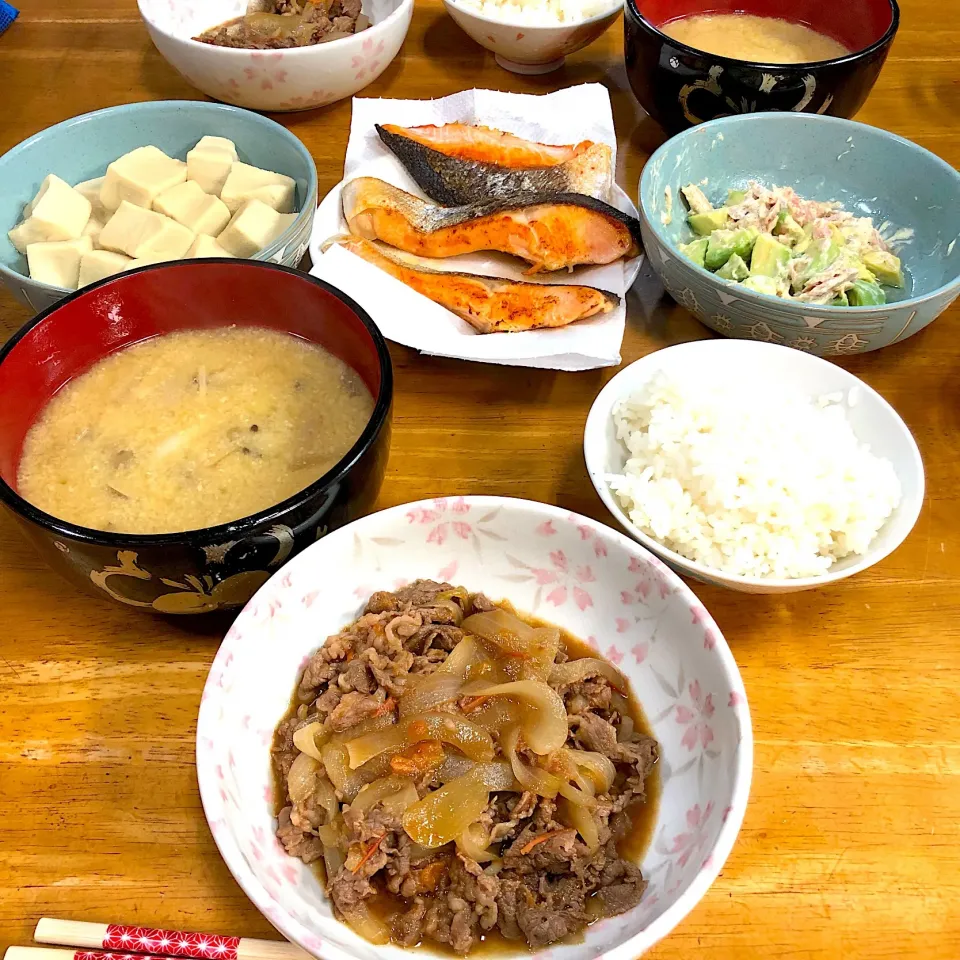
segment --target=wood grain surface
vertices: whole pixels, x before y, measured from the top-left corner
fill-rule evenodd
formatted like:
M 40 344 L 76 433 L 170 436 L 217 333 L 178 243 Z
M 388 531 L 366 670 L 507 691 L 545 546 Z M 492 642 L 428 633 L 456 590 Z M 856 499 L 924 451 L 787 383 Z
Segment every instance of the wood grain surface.
M 648 955 L 656 960 L 915 958 L 953 960 L 960 955 L 960 371 L 960 303 L 925 331 L 890 349 L 840 362 L 884 394 L 914 431 L 927 469 L 927 500 L 916 528 L 904 546 L 876 568 L 826 590 L 776 597 L 747 596 L 694 584 L 723 630 L 742 670 L 753 714 L 757 753 L 752 796 L 740 837 L 718 881 L 678 929 Z M 203 681 L 227 621 L 152 619 L 81 594 L 49 573 L 4 515 L 0 537 L 0 946 L 27 944 L 38 916 L 148 924 L 260 937 L 277 935 L 238 888 L 218 856 L 201 811 L 194 769 L 195 722 Z M 582 466 L 581 433 L 588 407 L 613 370 L 575 374 L 517 370 L 425 358 L 393 346 L 397 385 L 393 447 L 381 506 L 443 494 L 502 494 L 546 501 L 608 521 Z M 17 0 L 22 17 L 0 40 L 0 151 L 69 116 L 124 102 L 200 96 L 153 50 L 133 0 Z M 620 23 L 556 73 L 532 79 L 509 75 L 455 26 L 437 0 L 420 0 L 400 56 L 363 95 L 429 97 L 477 86 L 541 93 L 583 81 L 602 81 L 611 91 L 620 143 L 619 182 L 634 196 L 642 164 L 664 135 L 636 106 L 625 81 Z M 902 25 L 886 67 L 859 119 L 913 139 L 956 166 L 960 161 L 960 7 L 955 0 L 902 0 Z M 623 354 L 625 364 L 667 344 L 711 335 L 644 274 L 631 296 Z M 314 112 L 276 117 L 303 140 L 318 162 L 321 195 L 339 180 L 350 115 L 349 100 Z M 24 309 L 0 292 L 0 334 L 4 339 L 29 318 Z

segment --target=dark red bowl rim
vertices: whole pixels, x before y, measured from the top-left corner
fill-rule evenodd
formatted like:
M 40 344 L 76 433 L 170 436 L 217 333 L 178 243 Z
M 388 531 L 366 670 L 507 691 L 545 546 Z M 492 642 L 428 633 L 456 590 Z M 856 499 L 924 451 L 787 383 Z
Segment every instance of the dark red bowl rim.
M 230 258 L 204 258 L 203 263 L 215 263 L 248 269 L 259 269 L 285 273 L 315 284 L 338 299 L 356 315 L 371 336 L 377 353 L 380 372 L 380 387 L 370 419 L 356 442 L 334 467 L 315 481 L 290 497 L 257 513 L 227 523 L 166 534 L 111 533 L 67 522 L 40 510 L 20 495 L 0 476 L 0 500 L 15 512 L 41 527 L 75 541 L 122 549 L 128 546 L 180 546 L 196 541 L 220 542 L 244 534 L 301 506 L 330 486 L 340 481 L 357 463 L 377 439 L 386 422 L 393 396 L 393 376 L 392 363 L 385 339 L 368 313 L 347 294 L 321 279 L 287 266 L 268 262 Z M 0 365 L 26 335 L 58 309 L 95 289 L 116 282 L 118 277 L 109 277 L 69 294 L 24 324 L 0 349 Z M 124 272 L 123 277 L 182 265 L 184 261 L 170 261 L 148 265 Z
M 868 56 L 890 42 L 898 30 L 900 18 L 900 10 L 897 0 L 888 0 L 891 11 L 891 23 L 882 36 L 868 46 L 840 57 L 821 60 L 784 64 L 779 64 L 745 60 L 716 55 L 688 45 L 672 38 L 662 32 L 640 13 L 636 6 L 635 0 L 627 0 L 626 5 L 627 9 L 640 23 L 644 28 L 660 37 L 664 42 L 684 52 L 726 65 L 732 65 L 767 71 L 775 70 L 779 71 L 803 69 L 827 65 L 844 65 Z

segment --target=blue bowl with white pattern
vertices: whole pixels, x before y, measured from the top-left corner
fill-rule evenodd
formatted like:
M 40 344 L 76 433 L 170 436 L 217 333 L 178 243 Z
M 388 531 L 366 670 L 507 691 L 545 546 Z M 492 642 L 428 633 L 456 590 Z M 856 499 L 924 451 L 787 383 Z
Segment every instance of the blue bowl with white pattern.
M 960 295 L 960 175 L 940 158 L 910 141 L 871 126 L 835 117 L 788 113 L 757 113 L 718 119 L 688 129 L 661 146 L 648 161 L 641 175 L 638 206 L 646 255 L 670 295 L 709 328 L 725 336 L 787 345 L 820 356 L 837 356 L 868 352 L 902 341 L 927 326 Z M 697 182 L 713 202 L 721 201 L 728 189 L 744 188 L 751 179 L 772 186 L 791 186 L 805 199 L 840 201 L 844 208 L 858 215 L 871 217 L 902 261 L 906 280 L 904 290 L 885 289 L 890 302 L 876 307 L 834 307 L 800 303 L 750 291 L 733 282 L 722 280 L 680 254 L 678 245 L 692 238 L 679 188 Z
M 0 157 L 0 280 L 18 300 L 38 314 L 71 292 L 63 288 L 31 280 L 25 257 L 14 248 L 6 233 L 21 220 L 24 205 L 33 198 L 46 174 L 54 173 L 72 185 L 104 174 L 109 163 L 138 146 L 153 145 L 181 160 L 203 135 L 223 136 L 234 141 L 241 161 L 293 177 L 296 182 L 295 205 L 299 215 L 282 235 L 251 258 L 296 267 L 306 251 L 317 205 L 317 172 L 312 156 L 300 140 L 281 125 L 254 112 L 226 105 L 199 101 L 156 101 L 121 105 L 74 117 L 46 129 L 25 140 Z

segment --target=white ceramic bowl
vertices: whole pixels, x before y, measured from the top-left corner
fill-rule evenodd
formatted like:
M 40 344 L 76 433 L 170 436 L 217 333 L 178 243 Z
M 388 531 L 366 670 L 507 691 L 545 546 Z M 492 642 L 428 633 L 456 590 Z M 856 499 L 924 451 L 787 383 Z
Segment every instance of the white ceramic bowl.
M 612 0 L 604 11 L 597 15 L 578 22 L 553 26 L 545 26 L 488 17 L 455 0 L 444 0 L 444 6 L 451 17 L 476 42 L 493 53 L 499 65 L 512 72 L 529 75 L 541 74 L 553 71 L 562 66 L 566 55 L 576 52 L 596 40 L 618 18 L 623 6 L 621 0 Z
M 368 596 L 377 589 L 394 589 L 415 578 L 443 579 L 510 601 L 591 641 L 626 672 L 660 742 L 663 791 L 652 841 L 641 866 L 650 884 L 642 902 L 629 913 L 589 926 L 582 943 L 551 947 L 550 960 L 632 960 L 671 930 L 692 909 L 716 877 L 732 847 L 746 807 L 752 770 L 752 731 L 742 681 L 726 642 L 699 600 L 663 563 L 625 536 L 595 522 L 542 503 L 492 497 L 437 499 L 395 507 L 336 530 L 293 559 L 256 594 L 225 637 L 206 682 L 198 721 L 197 768 L 204 810 L 222 856 L 245 892 L 282 934 L 321 960 L 400 960 L 411 955 L 397 947 L 374 947 L 337 921 L 313 871 L 286 855 L 276 840 L 268 753 L 274 727 L 284 713 L 303 662 L 329 636 L 359 615 Z M 511 955 L 528 958 L 525 948 Z
M 894 409 L 875 391 L 853 375 L 829 361 L 786 347 L 762 342 L 714 339 L 685 343 L 659 350 L 629 365 L 609 381 L 593 403 L 584 428 L 584 455 L 590 479 L 607 508 L 628 533 L 682 574 L 702 581 L 749 593 L 786 593 L 823 586 L 853 575 L 879 562 L 901 544 L 916 523 L 924 496 L 924 473 L 920 454 L 912 434 Z M 732 380 L 747 378 L 754 382 L 789 385 L 813 397 L 853 390 L 853 404 L 845 402 L 847 415 L 859 440 L 868 443 L 873 453 L 891 460 L 902 486 L 902 500 L 863 556 L 853 555 L 833 564 L 823 576 L 795 579 L 757 578 L 728 574 L 686 559 L 635 527 L 609 487 L 606 476 L 622 472 L 627 451 L 616 437 L 612 411 L 618 400 L 638 390 L 660 371 L 691 378 L 720 369 Z
M 216 99 L 247 108 L 264 111 L 297 111 L 323 106 L 353 95 L 377 78 L 397 55 L 408 29 L 413 10 L 413 0 L 364 0 L 363 9 L 373 25 L 356 35 L 328 43 L 293 49 L 261 51 L 220 47 L 192 40 L 196 34 L 247 12 L 247 0 L 138 0 L 139 8 L 153 43 L 168 62 L 199 90 Z

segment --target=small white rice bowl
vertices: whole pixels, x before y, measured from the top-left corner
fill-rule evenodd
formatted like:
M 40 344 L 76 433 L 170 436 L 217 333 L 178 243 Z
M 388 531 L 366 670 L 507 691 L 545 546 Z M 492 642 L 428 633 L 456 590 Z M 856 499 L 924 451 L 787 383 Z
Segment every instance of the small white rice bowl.
M 901 487 L 891 461 L 877 456 L 855 436 L 843 403 L 855 402 L 855 395 L 834 394 L 813 399 L 788 386 L 778 388 L 719 377 L 693 380 L 659 372 L 648 385 L 618 402 L 613 411 L 617 437 L 630 452 L 622 475 L 609 476 L 610 485 L 633 524 L 684 557 L 725 573 L 750 577 L 796 578 L 823 575 L 836 560 L 863 553 L 901 500 Z
M 900 416 L 877 392 L 835 363 L 784 346 L 739 339 L 711 339 L 679 344 L 656 351 L 625 367 L 605 385 L 592 405 L 584 430 L 584 455 L 590 479 L 602 501 L 626 531 L 678 571 L 699 580 L 750 593 L 784 593 L 824 586 L 865 570 L 896 550 L 914 527 L 924 500 L 923 464 L 915 441 Z
M 458 5 L 473 11 L 485 17 L 512 23 L 545 26 L 563 25 L 577 23 L 606 12 L 610 9 L 610 0 L 457 0 Z

